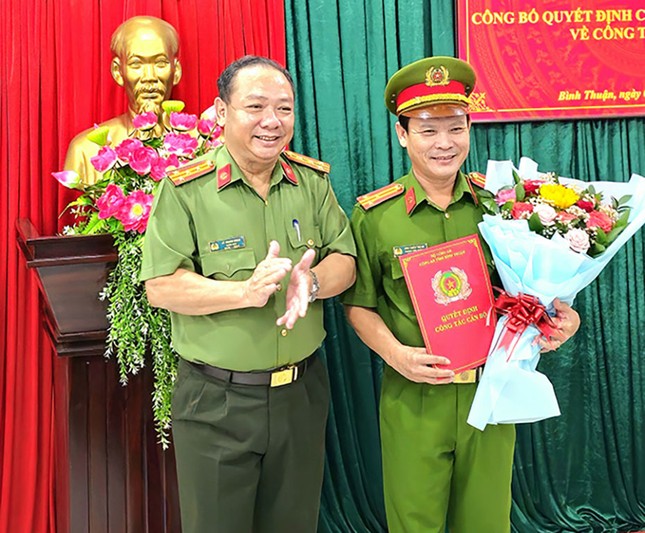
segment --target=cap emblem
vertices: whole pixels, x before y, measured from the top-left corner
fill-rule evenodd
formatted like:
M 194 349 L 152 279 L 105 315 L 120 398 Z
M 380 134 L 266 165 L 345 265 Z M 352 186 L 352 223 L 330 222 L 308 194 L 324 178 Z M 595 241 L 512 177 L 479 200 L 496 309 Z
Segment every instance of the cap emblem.
M 432 67 L 427 70 L 425 77 L 425 83 L 429 86 L 448 85 L 450 81 L 449 74 L 448 70 L 443 66 L 438 66 L 436 67 Z

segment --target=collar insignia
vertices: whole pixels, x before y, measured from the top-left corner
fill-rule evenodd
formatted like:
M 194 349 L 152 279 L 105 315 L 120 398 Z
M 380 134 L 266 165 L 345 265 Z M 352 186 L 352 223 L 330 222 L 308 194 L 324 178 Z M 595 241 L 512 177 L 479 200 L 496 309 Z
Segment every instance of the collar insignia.
M 405 197 L 406 211 L 409 216 L 416 205 L 416 194 L 414 188 L 410 187 L 406 193 Z
M 218 190 L 220 190 L 231 182 L 231 164 L 229 163 L 218 169 L 217 174 L 217 184 Z
M 286 178 L 294 185 L 298 185 L 298 179 L 293 170 L 287 162 L 281 161 L 281 165 L 285 174 Z

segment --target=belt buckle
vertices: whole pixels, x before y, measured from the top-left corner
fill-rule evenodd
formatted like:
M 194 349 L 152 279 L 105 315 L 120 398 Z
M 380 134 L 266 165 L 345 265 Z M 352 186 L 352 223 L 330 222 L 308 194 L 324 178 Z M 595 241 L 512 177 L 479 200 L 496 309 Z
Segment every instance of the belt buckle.
M 470 369 L 457 374 L 455 374 L 453 383 L 460 384 L 476 383 L 477 379 L 477 369 Z
M 289 384 L 297 379 L 298 370 L 295 365 L 291 365 L 281 370 L 274 371 L 271 375 L 270 387 L 278 387 Z

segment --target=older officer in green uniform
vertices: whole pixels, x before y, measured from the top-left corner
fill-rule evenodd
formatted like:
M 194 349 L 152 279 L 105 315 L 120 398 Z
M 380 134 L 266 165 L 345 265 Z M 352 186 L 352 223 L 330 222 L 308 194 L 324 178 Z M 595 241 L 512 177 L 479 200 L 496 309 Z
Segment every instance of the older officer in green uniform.
M 385 496 L 388 525 L 391 533 L 444 533 L 447 524 L 450 533 L 494 533 L 510 531 L 511 475 L 515 434 L 514 425 L 489 425 L 483 433 L 466 424 L 479 372 L 474 370 L 455 375 L 452 371 L 434 367 L 449 362 L 450 354 L 427 354 L 397 256 L 475 233 L 483 215 L 474 192 L 481 175 L 465 175 L 460 169 L 469 152 L 470 126 L 467 107 L 476 76 L 469 64 L 451 57 L 430 57 L 411 64 L 396 72 L 387 84 L 385 98 L 388 109 L 399 118 L 395 128 L 401 146 L 406 148 L 412 167 L 409 173 L 386 187 L 359 197 L 351 222 L 357 246 L 357 282 L 344 296 L 348 318 L 362 340 L 385 360 L 380 410 Z M 557 338 L 543 341 L 546 350 L 555 348 L 578 329 L 578 315 L 570 307 L 557 303 Z M 485 249 L 489 267 L 492 272 L 491 252 Z
M 347 219 L 336 200 L 327 174 L 328 164 L 283 150 L 293 137 L 294 99 L 292 78 L 280 65 L 266 58 L 247 56 L 229 65 L 218 79 L 217 116 L 224 129 L 225 145 L 175 173 L 162 183 L 155 199 L 145 240 L 142 274 L 151 304 L 171 310 L 173 343 L 181 357 L 172 408 L 183 531 L 189 533 L 312 532 L 316 530 L 323 469 L 324 434 L 329 398 L 327 372 L 315 355 L 324 338 L 322 299 L 337 295 L 353 283 L 355 247 Z

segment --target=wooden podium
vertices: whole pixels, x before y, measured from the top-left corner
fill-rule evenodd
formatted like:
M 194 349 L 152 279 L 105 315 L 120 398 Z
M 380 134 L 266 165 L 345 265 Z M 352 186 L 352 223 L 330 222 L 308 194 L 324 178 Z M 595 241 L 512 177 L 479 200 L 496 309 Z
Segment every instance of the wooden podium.
M 115 361 L 104 359 L 106 332 L 106 305 L 97 298 L 117 257 L 110 235 L 54 237 L 40 236 L 29 220 L 17 220 L 17 240 L 29 267 L 35 269 L 43 299 L 42 320 L 56 353 L 54 368 L 55 442 L 56 485 L 55 492 L 57 533 L 176 533 L 181 531 L 174 455 L 172 448 L 164 452 L 157 442 L 152 414 L 151 399 L 153 379 L 151 370 L 147 367 L 124 387 L 119 382 Z

